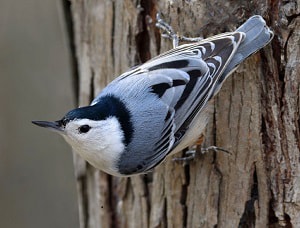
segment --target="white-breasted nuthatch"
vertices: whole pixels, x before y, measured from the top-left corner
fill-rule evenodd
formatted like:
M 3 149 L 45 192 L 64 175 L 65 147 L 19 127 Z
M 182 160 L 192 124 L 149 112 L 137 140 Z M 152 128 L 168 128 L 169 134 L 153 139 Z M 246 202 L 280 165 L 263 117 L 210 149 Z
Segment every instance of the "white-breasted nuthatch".
M 111 82 L 93 101 L 90 106 L 82 107 L 69 111 L 61 120 L 53 122 L 43 121 L 33 121 L 34 124 L 51 129 L 61 134 L 77 153 L 95 167 L 110 174 L 118 176 L 126 176 L 143 173 L 151 170 L 163 161 L 168 155 L 176 153 L 189 146 L 193 145 L 205 128 L 208 119 L 207 104 L 216 94 L 225 80 L 237 67 L 242 61 L 269 43 L 273 36 L 273 32 L 269 29 L 261 16 L 253 16 L 235 31 L 214 36 L 195 43 L 181 45 L 160 55 L 137 67 L 126 72 Z M 162 21 L 160 27 L 168 27 Z

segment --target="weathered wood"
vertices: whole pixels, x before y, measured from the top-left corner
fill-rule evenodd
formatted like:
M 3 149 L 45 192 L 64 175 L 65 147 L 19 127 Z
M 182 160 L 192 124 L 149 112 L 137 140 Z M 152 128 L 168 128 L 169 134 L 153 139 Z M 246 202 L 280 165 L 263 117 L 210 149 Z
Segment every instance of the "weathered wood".
M 299 1 L 284 2 L 279 0 L 270 2 L 261 0 L 249 1 L 196 1 L 96 0 L 71 0 L 74 29 L 74 35 L 79 76 L 79 106 L 87 105 L 96 94 L 115 77 L 135 65 L 171 48 L 171 42 L 162 39 L 154 25 L 156 12 L 160 10 L 176 31 L 188 36 L 206 36 L 232 30 L 254 14 L 259 14 L 265 17 L 275 32 L 275 37 L 271 45 L 248 59 L 225 83 L 214 103 L 214 111 L 205 134 L 205 145 L 215 145 L 228 149 L 232 156 L 221 152 L 215 153 L 199 154 L 194 161 L 186 165 L 176 163 L 169 159 L 151 174 L 128 178 L 117 178 L 109 176 L 95 169 L 76 156 L 74 160 L 78 185 L 81 228 L 89 227 L 268 227 L 286 226 L 291 227 L 300 227 L 299 122 L 300 104 L 300 63 L 300 34 Z

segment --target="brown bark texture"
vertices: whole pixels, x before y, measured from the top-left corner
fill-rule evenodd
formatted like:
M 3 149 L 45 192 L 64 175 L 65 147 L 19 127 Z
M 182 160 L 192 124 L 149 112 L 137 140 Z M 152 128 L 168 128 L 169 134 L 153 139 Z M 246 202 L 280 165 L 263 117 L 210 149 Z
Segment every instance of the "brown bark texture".
M 249 1 L 227 0 L 223 1 L 167 0 L 162 1 L 148 0 L 71 0 L 69 4 L 72 17 L 73 38 L 78 87 L 78 102 L 80 106 L 86 105 L 113 79 L 133 66 L 142 63 L 172 47 L 171 42 L 162 38 L 159 31 L 155 26 L 155 16 L 158 11 L 162 13 L 164 18 L 180 34 L 192 37 L 199 36 L 207 37 L 221 32 L 232 31 L 249 17 L 255 14 L 262 15 L 275 33 L 272 43 L 243 63 L 238 69 L 224 84 L 219 94 L 214 101 L 214 112 L 207 127 L 203 146 L 216 145 L 231 151 L 231 155 L 220 152 L 199 153 L 193 161 L 188 164 L 174 163 L 171 158 L 155 169 L 153 173 L 129 178 L 115 178 L 95 169 L 75 155 L 74 159 L 78 188 L 80 215 L 80 227 L 263 227 L 300 227 L 300 158 L 299 154 L 300 142 L 299 136 L 300 90 L 300 1 L 260 0 Z M 184 151 L 174 156 L 184 156 Z

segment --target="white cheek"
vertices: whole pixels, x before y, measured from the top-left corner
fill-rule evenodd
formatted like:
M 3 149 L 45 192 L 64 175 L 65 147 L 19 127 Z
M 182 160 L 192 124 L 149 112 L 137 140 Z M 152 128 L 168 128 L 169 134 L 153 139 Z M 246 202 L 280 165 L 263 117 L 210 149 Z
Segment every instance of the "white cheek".
M 120 125 L 116 118 L 112 117 L 104 121 L 91 121 L 89 120 L 88 124 L 92 127 L 88 133 L 82 134 L 78 133 L 77 126 L 72 129 L 66 129 L 66 136 L 63 136 L 66 140 L 78 154 L 90 163 L 97 168 L 105 171 L 114 175 L 118 175 L 117 170 L 117 163 L 119 158 L 121 154 L 124 150 L 123 138 L 123 134 L 121 130 Z M 88 123 L 87 122 L 83 120 L 76 123 L 80 126 Z

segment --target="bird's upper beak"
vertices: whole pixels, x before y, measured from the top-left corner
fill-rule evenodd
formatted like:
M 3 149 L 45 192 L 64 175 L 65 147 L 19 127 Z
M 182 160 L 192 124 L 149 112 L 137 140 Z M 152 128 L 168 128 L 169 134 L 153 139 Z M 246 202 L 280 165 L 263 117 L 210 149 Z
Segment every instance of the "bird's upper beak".
M 38 126 L 42 127 L 47 128 L 56 132 L 62 133 L 64 131 L 64 127 L 62 126 L 60 121 L 48 122 L 50 121 L 32 121 L 32 123 Z

